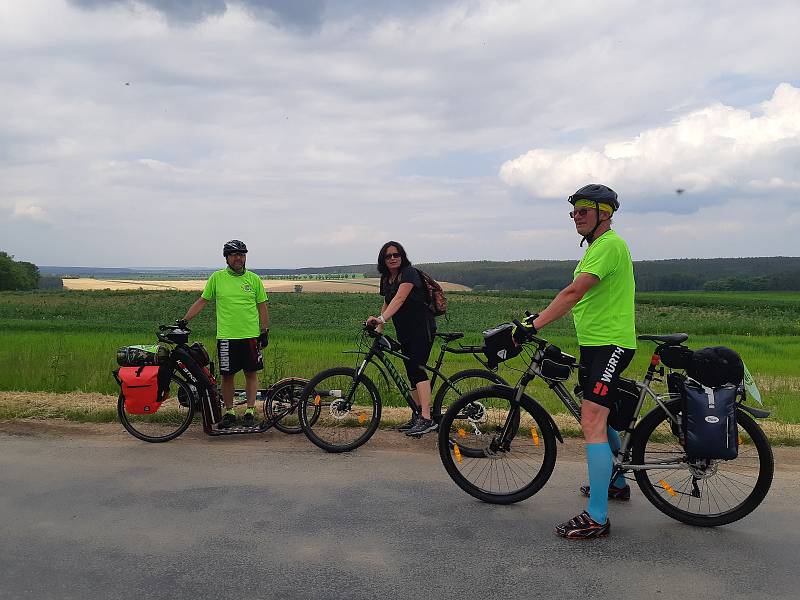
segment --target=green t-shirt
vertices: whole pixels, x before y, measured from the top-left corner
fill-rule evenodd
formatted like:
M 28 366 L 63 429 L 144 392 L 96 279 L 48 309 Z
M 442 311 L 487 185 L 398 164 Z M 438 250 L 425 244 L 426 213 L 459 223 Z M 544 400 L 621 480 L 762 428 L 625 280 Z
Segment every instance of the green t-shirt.
M 574 279 L 581 273 L 593 274 L 600 279 L 599 283 L 592 287 L 575 306 L 572 311 L 579 344 L 583 346 L 593 346 L 614 345 L 634 350 L 637 346 L 636 341 L 634 306 L 635 283 L 631 256 L 626 242 L 612 230 L 608 230 L 590 244 L 574 271 Z
M 241 275 L 237 275 L 231 269 L 227 268 L 213 273 L 207 282 L 201 296 L 208 301 L 216 299 L 217 339 L 243 339 L 259 337 L 260 331 L 260 323 L 257 307 L 258 303 L 266 302 L 268 298 L 261 280 L 257 275 L 247 270 Z

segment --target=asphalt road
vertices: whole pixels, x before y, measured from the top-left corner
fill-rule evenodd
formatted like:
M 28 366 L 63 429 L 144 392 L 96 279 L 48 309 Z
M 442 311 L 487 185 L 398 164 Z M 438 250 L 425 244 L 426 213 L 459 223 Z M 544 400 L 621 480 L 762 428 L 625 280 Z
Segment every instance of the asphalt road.
M 779 452 L 775 483 L 764 505 L 743 521 L 718 529 L 698 529 L 675 522 L 652 508 L 635 488 L 631 503 L 611 505 L 612 534 L 608 539 L 572 543 L 553 536 L 552 525 L 577 513 L 585 505 L 576 490 L 585 472 L 577 442 L 563 447 L 552 479 L 539 494 L 520 504 L 504 507 L 484 504 L 466 495 L 450 481 L 435 455 L 433 438 L 416 442 L 385 431 L 358 452 L 342 455 L 326 455 L 300 436 L 289 437 L 276 432 L 244 438 L 208 439 L 195 430 L 168 444 L 149 445 L 129 437 L 117 426 L 0 427 L 0 598 L 78 598 L 82 600 L 122 598 L 312 598 L 316 599 L 373 598 L 615 598 L 798 598 L 800 544 L 797 501 L 800 485 L 797 450 Z

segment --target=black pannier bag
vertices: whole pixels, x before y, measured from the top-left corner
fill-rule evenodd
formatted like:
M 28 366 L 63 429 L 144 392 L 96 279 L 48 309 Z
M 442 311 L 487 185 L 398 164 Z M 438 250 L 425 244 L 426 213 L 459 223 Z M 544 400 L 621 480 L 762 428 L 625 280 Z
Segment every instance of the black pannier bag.
M 619 432 L 627 429 L 633 417 L 639 398 L 639 390 L 635 381 L 620 377 L 618 383 L 616 391 L 612 398 L 612 404 L 608 418 L 608 425 Z
M 705 386 L 690 378 L 683 383 L 683 426 L 685 437 L 685 449 L 690 458 L 731 460 L 736 458 L 738 453 L 738 433 L 736 421 L 736 401 L 738 393 L 738 386 L 731 384 L 714 387 Z
M 484 353 L 491 368 L 495 368 L 499 363 L 512 358 L 518 355 L 522 352 L 522 346 L 516 344 L 512 337 L 512 333 L 514 325 L 510 323 L 505 323 L 483 332 L 484 340 Z
M 744 378 L 744 366 L 741 357 L 732 349 L 722 346 L 703 348 L 694 352 L 689 366 L 686 371 L 689 376 L 702 385 L 710 387 L 716 387 L 731 384 L 738 386 Z
M 677 345 L 679 346 L 664 346 L 659 348 L 658 353 L 664 365 L 671 369 L 675 369 L 686 370 L 690 368 L 694 352 L 686 346 Z

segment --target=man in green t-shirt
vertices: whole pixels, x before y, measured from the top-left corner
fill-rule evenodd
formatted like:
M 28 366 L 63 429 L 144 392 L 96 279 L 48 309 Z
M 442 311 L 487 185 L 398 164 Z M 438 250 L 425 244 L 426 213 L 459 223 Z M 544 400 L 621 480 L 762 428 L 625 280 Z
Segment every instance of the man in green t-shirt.
M 589 245 L 574 272 L 573 282 L 558 294 L 550 304 L 527 325 L 536 331 L 572 311 L 580 350 L 579 383 L 582 389 L 581 426 L 585 437 L 590 486 L 581 486 L 581 492 L 590 498 L 587 510 L 556 527 L 556 534 L 569 539 L 582 539 L 606 536 L 611 528 L 607 515 L 608 499 L 629 500 L 630 488 L 621 475 L 611 484 L 613 456 L 620 448 L 620 436 L 607 423 L 620 375 L 630 363 L 636 348 L 636 337 L 634 319 L 634 296 L 635 286 L 632 261 L 626 242 L 611 229 L 611 217 L 619 207 L 618 195 L 605 185 L 591 184 L 580 189 L 567 200 L 575 207 L 570 214 L 577 231 Z
M 208 280 L 200 297 L 187 311 L 184 320 L 189 321 L 197 315 L 210 300 L 216 300 L 217 348 L 220 372 L 222 377 L 222 395 L 226 410 L 220 423 L 220 428 L 229 428 L 236 423 L 237 417 L 233 408 L 234 378 L 238 371 L 243 370 L 246 382 L 247 406 L 243 422 L 246 427 L 255 427 L 255 404 L 259 381 L 257 372 L 263 369 L 262 351 L 268 344 L 269 323 L 266 293 L 260 277 L 245 269 L 247 248 L 240 240 L 231 240 L 223 246 L 223 255 L 227 264 L 227 268 L 214 272 Z

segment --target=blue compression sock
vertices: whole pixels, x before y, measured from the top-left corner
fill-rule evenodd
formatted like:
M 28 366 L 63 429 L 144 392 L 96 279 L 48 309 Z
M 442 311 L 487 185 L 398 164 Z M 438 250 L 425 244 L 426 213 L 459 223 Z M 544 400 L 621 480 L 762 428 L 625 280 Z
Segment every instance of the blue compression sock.
M 609 426 L 607 427 L 608 444 L 612 453 L 612 456 L 616 454 L 621 447 L 621 440 L 617 431 Z M 627 483 L 622 473 L 616 477 L 613 483 L 614 487 L 621 488 L 628 484 Z
M 612 454 L 608 443 L 593 443 L 586 446 L 590 488 L 590 497 L 587 510 L 592 519 L 601 524 L 605 523 L 607 519 L 608 495 L 608 485 L 612 471 Z

